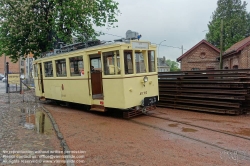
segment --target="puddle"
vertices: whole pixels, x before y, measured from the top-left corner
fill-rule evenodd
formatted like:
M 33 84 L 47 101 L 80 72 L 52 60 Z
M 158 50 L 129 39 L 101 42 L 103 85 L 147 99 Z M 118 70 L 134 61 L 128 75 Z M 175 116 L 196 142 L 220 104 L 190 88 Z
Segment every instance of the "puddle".
M 194 132 L 199 131 L 194 129 L 189 128 L 182 128 L 182 132 Z
M 191 118 L 187 118 L 185 119 L 189 119 L 197 121 L 205 121 L 212 122 L 221 123 L 225 122 L 232 123 L 241 123 L 241 122 L 226 120 L 221 120 L 207 119 L 199 119 Z
M 172 127 L 177 127 L 179 125 L 177 124 L 170 124 L 167 126 Z
M 48 116 L 39 108 L 33 107 L 35 108 L 23 108 L 19 109 L 22 114 L 20 123 L 19 124 L 23 126 L 24 126 L 24 128 L 31 130 L 35 130 L 37 133 L 49 135 L 53 133 L 54 131 L 52 124 Z
M 248 128 L 242 128 L 237 132 L 235 133 L 238 134 L 246 136 L 249 136 L 250 138 L 250 129 Z
M 108 122 L 101 122 L 100 125 L 108 125 Z

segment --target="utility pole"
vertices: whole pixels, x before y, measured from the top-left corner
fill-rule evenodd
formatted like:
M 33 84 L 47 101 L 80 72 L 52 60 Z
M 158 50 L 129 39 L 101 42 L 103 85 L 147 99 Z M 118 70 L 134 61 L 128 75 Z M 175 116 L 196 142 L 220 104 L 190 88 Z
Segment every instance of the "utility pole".
M 22 92 L 22 82 L 21 73 L 22 75 L 21 70 L 21 64 L 22 58 L 19 58 L 19 70 L 20 84 L 20 95 Z
M 29 55 L 28 53 L 27 60 L 28 66 L 27 64 L 28 68 L 28 72 L 27 70 L 28 76 L 28 83 L 30 80 L 30 62 Z
M 9 62 L 6 62 L 6 77 L 5 75 L 6 79 L 6 93 L 9 93 L 9 81 L 8 77 L 9 73 Z
M 220 69 L 223 69 L 223 62 L 222 58 L 223 48 L 223 20 L 221 17 L 221 25 L 220 38 Z
M 181 47 L 182 51 L 182 56 L 183 54 L 183 44 Z
M 6 55 L 4 55 L 4 74 L 6 78 Z

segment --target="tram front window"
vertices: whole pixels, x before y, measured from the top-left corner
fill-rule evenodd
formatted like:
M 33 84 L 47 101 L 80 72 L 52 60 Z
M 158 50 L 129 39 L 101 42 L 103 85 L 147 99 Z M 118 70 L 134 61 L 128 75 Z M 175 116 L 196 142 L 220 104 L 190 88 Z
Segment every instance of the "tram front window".
M 133 74 L 133 64 L 132 51 L 124 51 L 124 60 L 125 74 Z
M 148 51 L 148 60 L 149 72 L 155 72 L 156 71 L 155 68 L 155 52 L 153 51 Z
M 145 57 L 143 52 L 135 52 L 135 56 L 136 68 L 136 73 L 145 73 L 146 72 L 145 61 Z

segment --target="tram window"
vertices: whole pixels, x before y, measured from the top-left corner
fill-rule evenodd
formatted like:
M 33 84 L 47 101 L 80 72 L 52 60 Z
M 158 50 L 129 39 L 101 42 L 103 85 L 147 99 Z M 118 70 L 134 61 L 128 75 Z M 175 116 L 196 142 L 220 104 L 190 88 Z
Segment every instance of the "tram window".
M 57 77 L 66 77 L 67 76 L 66 69 L 66 60 L 65 59 L 62 59 L 54 61 L 56 62 L 56 69 Z
M 124 60 L 125 74 L 133 74 L 133 64 L 132 51 L 124 51 Z
M 79 56 L 75 57 L 69 58 L 70 64 L 70 75 L 73 76 L 79 76 L 84 75 L 83 59 L 83 57 L 82 56 Z
M 45 77 L 53 77 L 53 68 L 52 61 L 48 61 L 50 62 L 44 62 L 44 71 L 45 69 L 44 73 L 45 71 Z
M 34 77 L 37 77 L 38 75 L 37 64 L 34 64 Z M 22 73 L 22 72 L 21 71 L 21 73 Z
M 143 53 L 141 52 L 135 52 L 135 56 L 136 68 L 136 73 L 145 73 L 146 72 L 145 63 L 145 57 Z
M 120 73 L 120 58 L 119 51 L 114 51 L 110 52 L 104 52 L 103 54 L 103 58 L 104 74 L 107 75 L 119 75 Z
M 155 72 L 155 52 L 153 51 L 148 51 L 148 60 L 149 72 Z

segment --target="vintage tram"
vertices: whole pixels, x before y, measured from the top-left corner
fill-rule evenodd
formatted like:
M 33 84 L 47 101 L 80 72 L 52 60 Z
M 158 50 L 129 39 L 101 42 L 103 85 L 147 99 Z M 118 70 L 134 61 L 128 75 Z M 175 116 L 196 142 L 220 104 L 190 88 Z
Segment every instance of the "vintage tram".
M 78 47 L 74 44 L 58 51 L 53 55 L 40 58 L 34 61 L 34 69 L 35 95 L 41 99 L 45 99 L 82 104 L 86 109 L 96 111 L 107 111 L 108 108 L 115 108 L 126 111 L 125 116 L 129 117 L 141 112 L 154 109 L 158 100 L 158 82 L 156 46 L 147 41 L 130 40 L 126 41 L 101 44 L 85 48 Z M 94 66 L 94 71 L 90 68 Z

